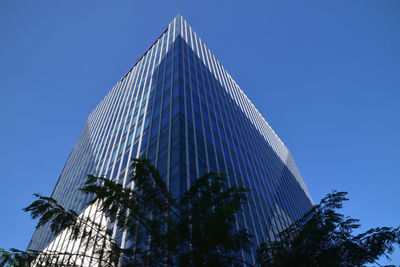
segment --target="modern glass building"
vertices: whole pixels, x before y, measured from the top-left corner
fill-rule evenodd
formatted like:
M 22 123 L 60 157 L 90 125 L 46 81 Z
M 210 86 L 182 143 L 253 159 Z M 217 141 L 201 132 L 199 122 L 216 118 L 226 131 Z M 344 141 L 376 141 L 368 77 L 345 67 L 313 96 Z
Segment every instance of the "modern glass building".
M 209 171 L 224 173 L 228 175 L 230 185 L 237 185 L 248 189 L 248 201 L 243 208 L 243 212 L 237 215 L 237 227 L 247 229 L 254 237 L 255 245 L 275 238 L 277 234 L 311 208 L 314 204 L 289 151 L 237 84 L 184 19 L 179 14 L 168 26 L 162 34 L 137 62 L 116 84 L 89 116 L 80 136 L 68 158 L 52 194 L 55 199 L 66 208 L 82 214 L 89 199 L 78 190 L 83 184 L 87 174 L 104 175 L 108 178 L 122 182 L 126 181 L 131 158 L 148 158 L 159 170 L 173 194 L 178 195 L 191 186 L 196 178 Z M 53 237 L 48 227 L 42 227 L 34 232 L 28 249 L 41 250 L 51 247 L 61 249 L 68 245 L 69 240 L 61 234 Z M 115 238 L 123 247 L 126 241 L 123 233 L 115 233 Z M 246 260 L 254 261 L 254 253 L 245 254 Z

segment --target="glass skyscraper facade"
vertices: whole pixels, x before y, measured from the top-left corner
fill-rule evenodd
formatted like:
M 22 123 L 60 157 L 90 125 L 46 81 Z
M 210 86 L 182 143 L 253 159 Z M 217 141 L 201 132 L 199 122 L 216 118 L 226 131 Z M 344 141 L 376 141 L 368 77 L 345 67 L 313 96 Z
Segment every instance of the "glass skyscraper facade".
M 313 202 L 289 151 L 251 102 L 224 68 L 182 17 L 178 15 L 148 50 L 116 84 L 89 116 L 84 128 L 63 169 L 52 195 L 64 207 L 82 214 L 90 198 L 77 190 L 83 185 L 87 174 L 101 175 L 126 184 L 131 158 L 148 158 L 157 167 L 173 194 L 178 195 L 191 186 L 196 178 L 209 171 L 226 173 L 230 184 L 248 188 L 248 202 L 243 205 L 243 211 L 237 215 L 237 227 L 247 229 L 254 237 L 255 245 L 275 238 L 280 231 L 299 218 L 312 207 Z M 49 247 L 61 249 L 70 241 L 64 236 L 53 237 L 48 226 L 36 230 L 27 249 L 42 250 Z M 115 238 L 123 247 L 126 241 L 123 233 L 114 232 Z M 254 261 L 254 253 L 246 254 L 247 260 Z

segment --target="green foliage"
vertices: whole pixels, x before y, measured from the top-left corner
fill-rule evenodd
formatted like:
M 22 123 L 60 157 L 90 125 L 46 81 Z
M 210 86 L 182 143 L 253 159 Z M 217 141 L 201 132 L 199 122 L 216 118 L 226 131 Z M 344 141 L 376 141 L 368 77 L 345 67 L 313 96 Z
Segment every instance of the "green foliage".
M 70 210 L 66 210 L 53 199 L 35 194 L 36 200 L 24 210 L 31 213 L 33 219 L 39 219 L 37 227 L 42 227 L 47 224 L 55 235 L 63 231 L 70 231 L 70 240 L 79 240 L 80 246 L 87 248 L 81 253 L 49 251 L 40 252 L 32 251 L 0 251 L 3 266 L 28 266 L 32 261 L 38 266 L 72 266 L 77 259 L 84 260 L 91 257 L 97 260 L 101 266 L 160 266 L 185 266 L 189 265 L 196 266 L 229 266 L 242 263 L 239 251 L 248 249 L 251 245 L 250 238 L 246 231 L 237 231 L 235 227 L 235 215 L 240 209 L 246 198 L 245 190 L 237 187 L 228 187 L 227 179 L 224 175 L 209 173 L 198 179 L 190 189 L 174 199 L 157 170 L 146 160 L 133 159 L 129 184 L 130 188 L 102 177 L 89 176 L 84 185 L 80 190 L 93 197 L 89 204 L 105 217 L 108 226 L 95 221 L 84 213 L 79 215 Z M 111 238 L 113 229 L 126 233 L 128 242 L 123 249 Z M 85 254 L 90 250 L 94 250 L 94 254 Z M 116 229 L 108 228 L 114 224 Z
M 11 249 L 10 252 L 7 251 L 1 248 L 0 249 L 0 266 L 7 266 L 11 267 L 18 266 L 29 266 L 29 263 L 34 259 L 32 254 L 22 251 L 15 249 Z
M 400 245 L 400 228 L 382 227 L 371 229 L 364 233 L 356 235 L 352 234 L 354 230 L 360 228 L 359 220 L 348 217 L 336 212 L 343 207 L 343 201 L 347 201 L 346 192 L 337 192 L 335 191 L 322 199 L 320 204 L 316 206 L 302 218 L 279 234 L 279 240 L 262 244 L 258 252 L 258 262 L 262 266 L 363 266 L 368 263 L 373 263 L 382 255 L 388 256 L 393 250 L 395 244 Z
M 236 231 L 234 223 L 235 221 L 235 215 L 240 209 L 242 202 L 246 200 L 245 189 L 235 187 L 227 188 L 227 180 L 225 176 L 210 173 L 197 180 L 193 186 L 179 199 L 178 206 L 178 214 L 179 218 L 178 223 L 171 233 L 179 239 L 177 252 L 179 259 L 179 265 L 210 266 L 222 266 L 234 264 L 241 262 L 240 258 L 232 256 L 232 253 L 238 253 L 241 249 L 248 250 L 250 247 L 250 235 L 245 231 Z
M 64 231 L 69 231 L 69 240 L 78 242 L 83 249 L 78 251 L 21 251 L 13 249 L 6 251 L 0 248 L 0 266 L 29 266 L 33 263 L 37 266 L 74 266 L 77 261 L 85 262 L 92 258 L 102 266 L 240 266 L 252 264 L 242 261 L 241 250 L 249 251 L 251 245 L 251 236 L 245 231 L 238 231 L 235 224 L 235 216 L 240 210 L 243 203 L 247 201 L 245 188 L 229 187 L 226 175 L 209 173 L 199 178 L 186 192 L 174 198 L 156 169 L 146 160 L 133 159 L 131 170 L 127 184 L 120 184 L 105 178 L 89 175 L 81 191 L 91 196 L 90 206 L 103 216 L 103 220 L 96 220 L 85 212 L 80 215 L 59 205 L 54 199 L 35 194 L 36 200 L 23 211 L 30 212 L 32 219 L 39 219 L 37 227 L 49 226 L 51 231 L 56 235 Z M 332 192 L 302 218 L 280 233 L 276 241 L 263 243 L 257 251 L 257 262 L 261 266 L 363 266 L 368 263 L 373 263 L 382 255 L 388 256 L 400 242 L 400 228 L 381 227 L 372 229 L 364 233 L 356 235 L 352 232 L 360 227 L 359 221 L 343 215 L 337 212 L 347 200 L 345 192 Z M 113 232 L 125 233 L 127 242 L 122 247 L 112 238 Z
M 23 209 L 26 212 L 31 212 L 31 218 L 34 219 L 40 218 L 37 227 L 41 227 L 48 223 L 50 224 L 50 228 L 53 233 L 58 234 L 62 230 L 66 228 L 75 223 L 78 216 L 75 212 L 71 211 L 67 211 L 52 198 L 42 196 L 38 194 L 34 194 L 34 197 L 39 198 L 27 207 Z
M 124 256 L 123 262 L 127 264 L 134 263 L 148 266 L 169 265 L 191 265 L 195 266 L 214 265 L 222 266 L 241 262 L 241 258 L 236 256 L 241 249 L 248 249 L 250 242 L 250 237 L 245 231 L 235 231 L 235 215 L 240 209 L 242 202 L 246 200 L 245 190 L 234 187 L 228 188 L 227 177 L 213 173 L 209 173 L 198 179 L 190 189 L 180 196 L 173 198 L 167 188 L 156 169 L 150 165 L 148 161 L 135 159 L 132 166 L 133 171 L 131 178 L 134 185 L 134 190 L 112 182 L 103 178 L 90 177 L 82 189 L 86 193 L 91 193 L 95 195 L 92 203 L 100 203 L 99 208 L 109 219 L 111 223 L 116 223 L 120 231 L 126 231 L 129 235 L 129 239 L 134 240 L 128 249 L 133 254 Z

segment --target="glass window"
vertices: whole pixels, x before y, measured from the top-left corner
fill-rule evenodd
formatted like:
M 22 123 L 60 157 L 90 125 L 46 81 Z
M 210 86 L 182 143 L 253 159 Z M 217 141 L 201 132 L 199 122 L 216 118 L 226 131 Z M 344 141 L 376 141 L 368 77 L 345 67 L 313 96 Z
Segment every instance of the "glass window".
M 169 122 L 169 111 L 168 111 L 164 114 L 163 114 L 161 127 L 164 128 Z

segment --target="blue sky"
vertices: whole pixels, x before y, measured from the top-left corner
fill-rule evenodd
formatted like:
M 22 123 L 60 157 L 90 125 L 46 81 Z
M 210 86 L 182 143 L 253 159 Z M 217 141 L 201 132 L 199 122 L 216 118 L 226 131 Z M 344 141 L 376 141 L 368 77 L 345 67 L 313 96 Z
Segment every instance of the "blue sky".
M 22 1 L 2 0 L 0 4 L 0 171 L 0 198 L 2 219 L 0 223 L 0 247 L 25 249 L 33 232 L 35 223 L 21 209 L 33 201 L 32 194 L 38 192 L 50 195 L 66 160 L 90 112 L 118 80 L 155 40 L 177 13 L 181 13 L 205 42 L 252 101 L 290 150 L 315 202 L 333 189 L 349 192 L 350 201 L 345 206 L 344 213 L 361 220 L 364 231 L 371 227 L 400 225 L 400 181 L 398 172 L 400 143 L 400 1 L 251 1 L 96 1 Z M 394 263 L 400 264 L 400 254 L 398 249 L 393 256 Z

